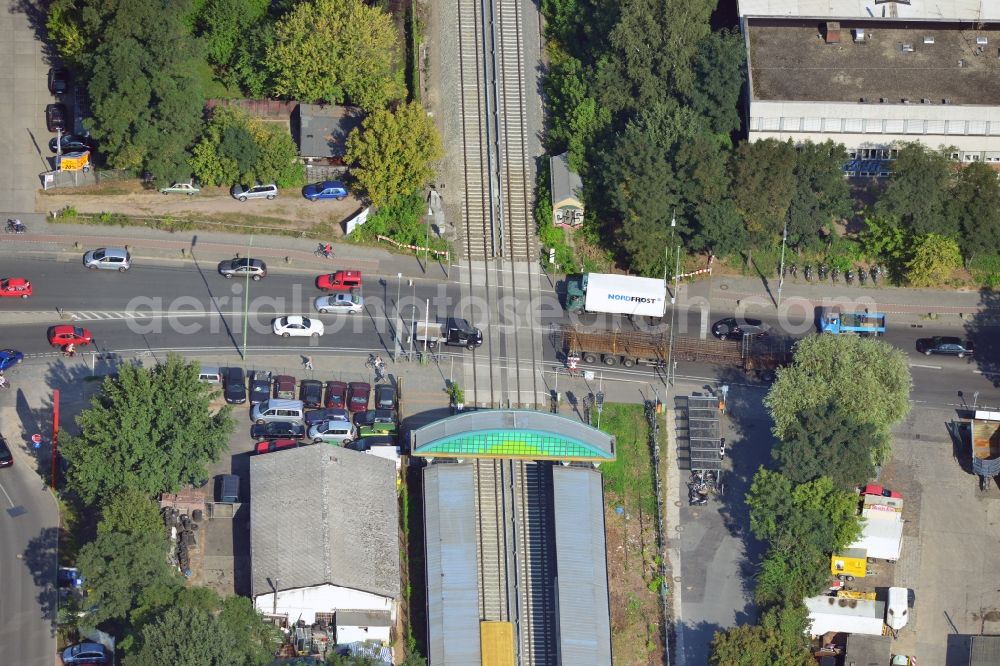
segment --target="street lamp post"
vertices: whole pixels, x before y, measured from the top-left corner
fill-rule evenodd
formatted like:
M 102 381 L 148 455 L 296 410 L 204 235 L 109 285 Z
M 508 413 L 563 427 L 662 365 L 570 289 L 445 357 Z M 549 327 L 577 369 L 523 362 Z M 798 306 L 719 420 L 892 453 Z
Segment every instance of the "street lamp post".
M 250 271 L 246 270 L 244 309 L 243 336 L 242 355 L 245 370 L 246 367 L 247 349 L 248 321 L 249 289 L 250 281 Z M 253 237 L 252 233 L 249 240 L 247 260 L 249 260 L 252 253 Z
M 787 218 L 784 224 L 781 251 L 781 255 L 779 271 L 779 280 L 777 292 L 777 308 L 780 308 L 784 278 L 784 267 L 785 253 L 787 238 Z

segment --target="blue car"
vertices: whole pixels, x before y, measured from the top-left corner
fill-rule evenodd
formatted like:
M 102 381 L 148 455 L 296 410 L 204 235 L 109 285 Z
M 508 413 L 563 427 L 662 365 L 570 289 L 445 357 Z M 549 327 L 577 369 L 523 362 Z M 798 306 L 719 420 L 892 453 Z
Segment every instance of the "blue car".
M 92 642 L 83 642 L 69 647 L 64 650 L 62 654 L 63 664 L 67 666 L 73 666 L 85 664 L 104 664 L 108 662 L 108 656 L 106 650 L 101 644 Z
M 23 353 L 13 349 L 4 349 L 0 351 L 0 372 L 14 366 L 22 361 L 24 357 Z
M 308 185 L 303 189 L 303 193 L 306 198 L 312 201 L 316 201 L 320 199 L 329 199 L 342 200 L 348 196 L 348 190 L 342 181 L 325 181 L 323 182 Z

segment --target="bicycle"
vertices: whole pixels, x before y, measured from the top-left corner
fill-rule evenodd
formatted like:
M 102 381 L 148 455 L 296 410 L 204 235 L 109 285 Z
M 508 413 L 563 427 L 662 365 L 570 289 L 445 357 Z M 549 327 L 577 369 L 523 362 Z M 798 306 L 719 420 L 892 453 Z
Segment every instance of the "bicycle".
M 314 252 L 314 256 L 317 256 L 328 259 L 334 258 L 334 253 L 331 246 L 330 250 L 328 252 L 326 244 L 320 243 L 317 248 Z
M 21 234 L 26 232 L 26 227 L 20 220 L 16 219 L 8 219 L 6 224 L 5 231 L 7 233 Z

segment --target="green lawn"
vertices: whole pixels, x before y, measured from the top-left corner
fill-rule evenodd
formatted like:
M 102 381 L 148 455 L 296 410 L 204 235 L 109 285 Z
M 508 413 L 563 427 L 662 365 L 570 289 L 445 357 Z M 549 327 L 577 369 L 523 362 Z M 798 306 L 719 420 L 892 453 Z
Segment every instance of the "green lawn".
M 605 404 L 601 418 L 601 430 L 616 437 L 617 458 L 615 462 L 601 464 L 601 470 L 605 479 L 605 487 L 609 504 L 622 506 L 631 513 L 638 510 L 647 515 L 654 515 L 656 508 L 656 503 L 651 454 L 648 438 L 649 430 L 644 413 L 644 405 L 610 403 Z M 593 415 L 596 421 L 596 410 Z

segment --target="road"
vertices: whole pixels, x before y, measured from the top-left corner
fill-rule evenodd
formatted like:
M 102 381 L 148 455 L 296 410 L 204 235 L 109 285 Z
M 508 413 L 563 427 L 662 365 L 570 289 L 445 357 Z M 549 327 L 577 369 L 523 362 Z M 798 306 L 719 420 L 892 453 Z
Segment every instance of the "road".
M 131 353 L 141 351 L 185 350 L 237 352 L 243 345 L 244 279 L 226 280 L 217 273 L 217 260 L 177 261 L 145 259 L 126 273 L 85 271 L 79 263 L 62 255 L 38 255 L 4 260 L 4 276 L 28 276 L 35 290 L 30 299 L 3 299 L 0 306 L 3 316 L 0 346 L 21 349 L 32 362 L 57 355 L 44 338 L 47 326 L 71 321 L 92 331 L 96 343 L 90 351 Z M 365 273 L 365 312 L 357 315 L 317 315 L 311 303 L 321 292 L 313 286 L 317 271 L 302 271 L 283 266 L 269 266 L 269 277 L 250 284 L 247 351 L 295 354 L 328 350 L 393 351 L 397 306 L 397 277 Z M 1000 404 L 1000 395 L 973 360 L 919 355 L 914 348 L 917 337 L 961 334 L 955 326 L 937 322 L 893 325 L 891 317 L 884 340 L 907 352 L 914 378 L 913 401 L 946 405 L 961 402 L 956 391 L 980 392 L 980 403 Z M 398 310 L 402 318 L 433 319 L 460 314 L 477 323 L 482 305 L 474 299 L 462 299 L 459 284 L 427 280 L 399 281 Z M 326 334 L 314 344 L 308 339 L 280 339 L 270 332 L 271 319 L 280 314 L 316 316 L 326 324 Z M 519 298 L 511 299 L 512 326 L 548 326 L 568 321 L 552 291 L 543 291 L 534 316 L 518 306 Z M 677 324 L 679 334 L 699 336 L 705 319 L 699 309 L 680 309 Z M 779 322 L 777 315 L 759 317 L 772 328 L 801 334 L 812 329 L 805 315 Z M 677 374 L 694 379 L 719 377 L 718 367 L 682 362 Z M 594 368 L 605 377 L 646 381 L 651 377 L 648 369 Z M 543 361 L 548 371 L 561 365 L 553 344 L 545 337 Z M 403 322 L 399 337 L 405 350 L 408 324 Z M 470 353 L 457 348 L 443 353 L 462 356 Z M 504 365 L 512 360 L 497 356 L 492 362 Z M 60 319 L 56 309 L 60 308 L 73 319 Z M 730 315 L 717 310 L 712 319 Z
M 59 518 L 55 501 L 28 462 L 16 454 L 15 466 L 0 470 L 0 563 L 3 567 L 3 592 L 0 597 L 0 643 L 3 647 L 3 663 L 27 666 L 51 666 L 53 662 L 56 606 L 55 585 Z

